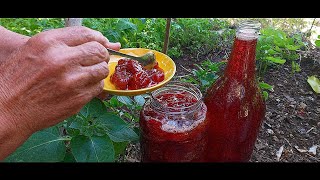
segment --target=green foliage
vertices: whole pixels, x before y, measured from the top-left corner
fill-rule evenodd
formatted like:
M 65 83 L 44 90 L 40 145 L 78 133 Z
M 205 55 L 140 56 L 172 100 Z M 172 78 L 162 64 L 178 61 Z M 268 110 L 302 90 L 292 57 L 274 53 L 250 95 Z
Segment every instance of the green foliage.
M 169 57 L 179 57 L 183 54 L 183 50 L 191 51 L 193 53 L 198 52 L 207 53 L 217 48 L 223 49 L 226 44 L 231 46 L 231 44 L 228 38 L 232 38 L 234 34 L 234 30 L 228 29 L 228 24 L 226 21 L 217 19 L 195 18 L 176 18 L 178 19 L 172 20 L 168 53 Z M 166 22 L 166 18 L 90 18 L 85 18 L 83 24 L 86 26 L 101 32 L 111 41 L 115 42 L 119 42 L 122 44 L 122 48 L 147 48 L 162 51 L 164 39 Z
M 174 58 L 182 56 L 185 50 L 192 53 L 206 54 L 214 50 L 221 50 L 229 47 L 234 34 L 234 30 L 229 28 L 229 23 L 224 20 L 209 18 L 179 18 L 172 20 L 168 53 L 169 56 Z M 120 42 L 123 48 L 144 48 L 153 49 L 161 52 L 163 47 L 166 22 L 166 18 L 83 18 L 83 25 L 101 32 L 104 35 L 112 42 Z M 10 18 L 4 19 L 0 19 L 0 25 L 19 33 L 31 36 L 44 30 L 49 29 L 62 27 L 64 26 L 64 22 L 63 18 Z
M 69 138 L 60 136 L 59 127 L 53 127 L 46 129 L 33 134 L 29 139 L 4 161 L 8 162 L 58 162 L 63 160 L 65 156 L 66 150 L 64 143 L 65 140 L 69 140 Z
M 94 98 L 81 109 L 79 113 L 69 118 L 62 123 L 47 129 L 34 133 L 25 143 L 6 159 L 6 161 L 22 162 L 59 162 L 63 161 L 68 162 L 114 162 L 119 155 L 123 153 L 128 142 L 137 141 L 139 138 L 137 134 L 133 129 L 132 125 L 121 118 L 118 114 L 118 112 L 108 111 L 106 105 L 111 103 L 108 101 L 104 102 L 96 98 Z M 121 102 L 112 100 L 112 105 L 118 107 Z M 137 106 L 137 103 L 133 103 L 133 106 Z
M 153 49 L 159 51 L 163 50 L 162 49 L 165 30 L 165 24 L 166 22 L 164 18 L 147 18 L 149 19 L 143 18 L 85 18 L 83 21 L 83 25 L 99 31 L 105 35 L 110 41 L 115 42 L 120 42 L 123 48 L 144 48 Z
M 71 143 L 71 150 L 76 162 L 110 162 L 114 161 L 114 148 L 112 142 L 108 136 L 86 136 L 80 135 L 73 138 L 72 139 L 70 145 Z
M 273 91 L 273 86 L 268 84 L 268 83 L 263 82 L 259 82 L 259 86 L 262 91 L 264 99 L 267 100 L 269 96 L 268 91 L 269 91 L 273 92 L 274 90 Z
M 31 36 L 36 34 L 45 30 L 63 27 L 64 25 L 64 19 L 62 18 L 0 18 L 0 25 L 10 30 L 24 35 Z
M 145 97 L 148 95 L 139 95 L 137 96 L 132 97 L 124 96 L 114 96 L 108 101 L 106 101 L 104 102 L 108 109 L 109 109 L 115 113 L 120 117 L 124 119 L 128 122 L 130 122 L 134 123 L 139 121 L 139 113 L 143 106 L 145 102 Z
M 172 23 L 170 37 L 170 47 L 180 50 L 177 54 L 183 54 L 183 50 L 186 50 L 188 53 L 205 54 L 212 52 L 213 49 L 218 50 L 224 49 L 232 44 L 231 40 L 233 39 L 235 31 L 233 29 L 229 29 L 229 23 L 223 20 L 210 18 L 211 19 L 205 18 L 178 18 L 180 19 L 175 19 Z
M 259 37 L 257 47 L 257 52 L 256 57 L 258 61 L 258 75 L 261 77 L 266 72 L 268 67 L 273 66 L 278 66 L 283 64 L 289 61 L 291 64 L 292 69 L 292 73 L 301 71 L 300 66 L 297 62 L 299 58 L 298 50 L 305 45 L 302 41 L 301 35 L 297 34 L 290 37 L 283 31 L 271 28 L 261 29 L 261 34 Z
M 218 74 L 220 70 L 221 65 L 225 64 L 225 62 L 213 62 L 209 60 L 204 60 L 200 65 L 196 64 L 195 63 L 196 68 L 192 70 L 192 73 L 187 75 L 187 76 L 182 79 L 184 82 L 188 82 L 193 84 L 197 86 L 202 92 L 206 92 L 206 91 L 216 80 L 219 76 Z
M 315 45 L 318 47 L 320 47 L 320 35 L 318 35 L 318 37 L 316 38 L 319 38 L 315 41 Z
M 300 30 L 305 28 L 307 27 L 307 23 L 305 20 L 305 18 L 227 18 L 229 19 L 224 19 L 226 20 L 232 24 L 237 24 L 241 21 L 250 19 L 251 20 L 255 20 L 260 22 L 261 23 L 261 27 L 264 28 L 271 27 L 276 29 L 280 29 L 286 32 L 291 34 L 292 33 L 300 32 Z

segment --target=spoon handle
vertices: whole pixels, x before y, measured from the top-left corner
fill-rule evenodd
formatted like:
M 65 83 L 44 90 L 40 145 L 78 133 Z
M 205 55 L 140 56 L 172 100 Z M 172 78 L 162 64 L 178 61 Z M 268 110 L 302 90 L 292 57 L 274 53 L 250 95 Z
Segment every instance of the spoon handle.
M 114 55 L 118 55 L 122 57 L 126 57 L 131 59 L 136 60 L 140 62 L 144 61 L 140 58 L 135 56 L 127 55 L 129 54 L 124 54 L 120 52 L 107 48 L 106 48 L 110 54 Z

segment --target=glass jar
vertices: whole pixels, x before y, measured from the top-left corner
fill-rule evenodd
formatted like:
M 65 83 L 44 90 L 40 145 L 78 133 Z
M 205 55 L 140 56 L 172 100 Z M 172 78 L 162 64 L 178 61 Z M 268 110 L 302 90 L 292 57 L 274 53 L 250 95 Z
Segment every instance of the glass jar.
M 151 97 L 145 104 L 140 115 L 141 142 L 141 162 L 200 162 L 205 160 L 205 152 L 208 140 L 207 129 L 208 125 L 206 117 L 207 108 L 202 99 L 202 95 L 199 89 L 191 84 L 173 81 L 167 85 L 152 92 Z
M 253 21 L 245 21 L 240 24 L 237 29 L 234 44 L 223 75 L 208 89 L 204 101 L 208 108 L 207 118 L 210 122 L 209 129 L 209 141 L 208 146 L 207 161 L 214 162 L 224 162 L 228 161 L 239 162 L 245 162 L 250 160 L 259 129 L 264 118 L 266 106 L 257 82 L 255 72 L 255 64 L 256 46 L 260 27 L 260 23 Z

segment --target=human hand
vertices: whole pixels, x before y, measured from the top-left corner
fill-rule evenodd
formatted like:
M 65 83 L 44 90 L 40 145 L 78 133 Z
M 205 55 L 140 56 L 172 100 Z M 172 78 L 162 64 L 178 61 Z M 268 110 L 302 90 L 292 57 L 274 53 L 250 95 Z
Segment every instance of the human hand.
M 28 40 L 26 44 L 21 47 L 10 55 L 7 60 L 0 64 L 0 102 L 1 115 L 0 119 L 4 120 L 3 124 L 10 128 L 15 129 L 24 134 L 30 135 L 34 132 L 58 123 L 70 116 L 76 113 L 88 102 L 94 97 L 100 94 L 103 88 L 103 79 L 106 78 L 109 72 L 107 63 L 109 60 L 109 54 L 105 46 L 119 51 L 120 43 L 111 43 L 99 32 L 80 26 L 50 30 L 39 33 Z

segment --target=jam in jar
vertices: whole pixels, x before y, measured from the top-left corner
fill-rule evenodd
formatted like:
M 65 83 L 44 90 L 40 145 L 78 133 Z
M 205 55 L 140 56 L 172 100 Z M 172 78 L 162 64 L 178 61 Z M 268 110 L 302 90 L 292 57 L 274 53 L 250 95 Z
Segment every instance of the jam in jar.
M 208 138 L 207 130 L 208 124 L 206 118 L 207 108 L 202 99 L 202 95 L 199 89 L 191 84 L 174 81 L 165 86 L 152 92 L 151 97 L 145 104 L 140 115 L 141 142 L 141 151 L 142 155 L 141 160 L 143 162 L 200 162 L 204 161 Z

